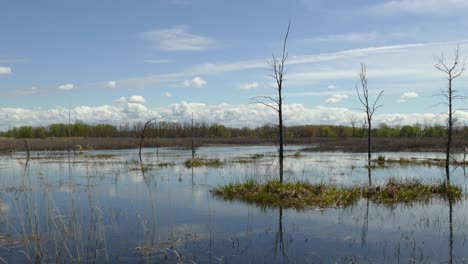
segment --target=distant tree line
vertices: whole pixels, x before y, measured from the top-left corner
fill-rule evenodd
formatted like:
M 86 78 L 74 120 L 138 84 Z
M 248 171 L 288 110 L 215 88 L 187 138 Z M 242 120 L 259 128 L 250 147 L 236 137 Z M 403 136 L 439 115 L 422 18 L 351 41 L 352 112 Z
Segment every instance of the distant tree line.
M 102 124 L 92 125 L 83 123 L 67 124 L 59 123 L 46 126 L 26 126 L 14 127 L 4 132 L 0 132 L 0 136 L 15 138 L 37 138 L 60 137 L 139 137 L 145 123 L 126 124 L 120 125 Z M 246 137 L 273 138 L 277 138 L 277 126 L 270 125 L 253 128 L 235 128 L 229 127 L 219 124 L 210 124 L 202 122 L 194 123 L 193 133 L 191 123 L 158 122 L 148 130 L 147 137 L 175 138 L 184 138 L 192 136 L 202 138 L 231 138 Z M 325 137 L 366 137 L 368 133 L 366 125 L 359 127 L 328 125 L 298 125 L 294 126 L 285 127 L 285 138 L 292 138 Z M 373 137 L 398 137 L 405 138 L 428 137 L 445 137 L 447 132 L 446 126 L 440 125 L 427 125 L 417 124 L 399 126 L 401 125 L 390 126 L 386 124 L 379 124 L 377 127 L 372 129 L 371 132 Z M 468 126 L 458 126 L 453 129 L 454 136 L 460 137 L 464 137 L 468 136 Z

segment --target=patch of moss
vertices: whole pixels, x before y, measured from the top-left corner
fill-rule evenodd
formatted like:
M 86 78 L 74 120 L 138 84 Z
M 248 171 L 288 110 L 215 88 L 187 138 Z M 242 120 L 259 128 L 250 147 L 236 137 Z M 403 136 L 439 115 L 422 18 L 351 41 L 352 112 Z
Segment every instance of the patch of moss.
M 216 167 L 222 165 L 222 162 L 218 159 L 209 159 L 195 158 L 193 159 L 189 159 L 185 162 L 185 166 L 188 168 L 204 166 Z

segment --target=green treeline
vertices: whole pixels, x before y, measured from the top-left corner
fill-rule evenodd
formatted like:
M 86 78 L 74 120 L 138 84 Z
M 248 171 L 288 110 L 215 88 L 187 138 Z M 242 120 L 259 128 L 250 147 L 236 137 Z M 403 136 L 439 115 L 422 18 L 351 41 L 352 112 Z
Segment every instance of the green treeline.
M 59 137 L 139 137 L 144 125 L 143 123 L 118 125 L 102 124 L 93 125 L 81 123 L 69 124 L 58 123 L 47 126 L 32 127 L 28 126 L 14 127 L 5 132 L 0 132 L 1 136 L 16 138 L 36 138 Z M 277 128 L 274 126 L 265 126 L 254 128 L 233 128 L 218 124 L 195 123 L 192 129 L 191 123 L 182 123 L 160 122 L 148 129 L 147 136 L 151 137 L 172 138 L 180 138 L 193 136 L 207 138 L 225 138 L 248 137 L 273 138 L 277 136 Z M 300 125 L 287 127 L 285 131 L 286 138 L 329 137 L 362 137 L 367 136 L 367 131 L 365 127 L 336 126 L 332 125 Z M 385 124 L 379 124 L 376 129 L 372 129 L 372 136 L 377 137 L 403 137 L 407 138 L 416 137 L 446 137 L 446 127 L 438 125 L 432 126 L 424 126 L 419 124 L 399 126 L 389 126 Z M 465 137 L 468 133 L 468 126 L 455 127 L 454 136 Z

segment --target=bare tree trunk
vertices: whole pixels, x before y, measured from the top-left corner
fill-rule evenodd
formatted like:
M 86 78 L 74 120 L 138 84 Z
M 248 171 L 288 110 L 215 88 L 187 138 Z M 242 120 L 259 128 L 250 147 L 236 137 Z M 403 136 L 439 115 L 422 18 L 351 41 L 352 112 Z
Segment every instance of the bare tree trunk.
M 458 95 L 456 90 L 453 89 L 453 80 L 461 76 L 465 69 L 466 63 L 466 59 L 460 64 L 459 48 L 457 47 L 454 54 L 453 64 L 449 65 L 445 62 L 443 55 L 435 58 L 437 62 L 434 67 L 448 76 L 446 78 L 448 82 L 447 85 L 446 90 L 442 90 L 440 95 L 444 97 L 448 106 L 448 110 L 447 131 L 446 154 L 445 166 L 446 174 L 446 186 L 449 187 L 450 185 L 450 172 L 449 168 L 450 162 L 450 156 L 452 140 L 453 125 L 454 125 L 453 115 L 456 111 L 453 107 L 454 100 L 463 99 L 463 97 Z
M 449 259 L 448 263 L 452 264 L 453 262 L 453 201 L 452 197 L 449 197 L 448 201 L 449 203 Z
M 452 99 L 450 99 L 448 103 L 449 103 L 449 113 L 448 120 L 447 135 L 446 156 L 445 168 L 446 172 L 446 176 L 447 186 L 451 185 L 450 184 L 450 173 L 449 169 L 450 159 L 451 144 L 452 140 L 453 116 L 452 105 Z M 449 98 L 453 98 L 452 89 L 452 79 L 449 79 L 448 88 L 448 92 Z
M 278 89 L 279 93 L 279 105 L 278 103 L 279 109 L 279 158 L 279 172 L 280 180 L 281 184 L 283 182 L 284 166 L 284 150 L 283 146 L 284 144 L 284 140 L 283 135 L 284 137 L 283 128 L 283 124 L 282 109 L 282 105 L 281 88 Z
M 367 160 L 368 158 L 368 171 L 369 169 L 368 178 L 369 186 L 373 185 L 372 184 L 371 175 L 371 121 L 372 120 L 368 119 L 368 138 L 367 143 L 368 143 L 367 147 L 368 155 Z
M 192 112 L 191 127 L 191 147 L 192 159 L 195 159 L 196 153 L 196 148 L 194 140 L 194 125 L 193 114 Z
M 369 187 L 372 183 L 371 178 L 371 146 L 372 118 L 376 110 L 382 106 L 377 104 L 380 98 L 383 93 L 381 90 L 376 99 L 372 102 L 370 101 L 369 94 L 367 77 L 366 66 L 364 63 L 361 63 L 361 72 L 359 73 L 361 84 L 360 90 L 356 84 L 356 89 L 358 97 L 363 107 L 363 111 L 365 112 L 366 116 L 365 122 L 367 122 L 368 140 L 367 148 L 368 156 L 367 156 L 369 175 Z
M 279 167 L 279 174 L 280 182 L 283 183 L 284 167 L 284 132 L 282 110 L 282 105 L 283 101 L 282 92 L 283 83 L 285 71 L 285 65 L 288 55 L 286 51 L 286 45 L 290 29 L 290 24 L 289 22 L 286 34 L 284 38 L 283 44 L 282 55 L 280 59 L 273 55 L 273 58 L 270 64 L 272 72 L 272 76 L 276 83 L 276 87 L 273 88 L 276 89 L 278 94 L 277 98 L 270 96 L 260 96 L 252 98 L 253 101 L 257 103 L 262 104 L 274 110 L 278 115 L 278 139 L 279 147 L 278 151 Z
M 154 118 L 152 118 L 145 123 L 140 135 L 139 153 L 140 163 L 142 160 L 141 153 L 143 145 L 143 143 L 145 136 L 146 130 L 152 126 L 156 124 L 154 122 L 157 120 Z
M 30 158 L 30 155 L 29 144 L 27 140 L 25 139 L 24 138 L 25 148 L 27 152 L 27 160 L 31 159 Z

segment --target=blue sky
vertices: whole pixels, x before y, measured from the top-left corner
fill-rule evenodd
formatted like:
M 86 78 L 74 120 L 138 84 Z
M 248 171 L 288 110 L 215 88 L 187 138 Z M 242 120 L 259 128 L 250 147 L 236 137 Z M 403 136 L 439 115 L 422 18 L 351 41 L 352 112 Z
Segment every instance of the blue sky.
M 279 54 L 289 18 L 291 27 L 287 48 L 289 53 L 284 91 L 286 124 L 349 124 L 350 115 L 361 115 L 355 89 L 361 61 L 367 65 L 371 95 L 383 90 L 382 107 L 376 112 L 375 121 L 396 125 L 417 123 L 443 123 L 445 108 L 438 103 L 444 99 L 436 96 L 445 85 L 445 76 L 434 68 L 435 57 L 444 54 L 447 62 L 451 61 L 454 50 L 458 45 L 463 58 L 468 54 L 467 19 L 468 0 L 427 0 L 333 1 L 311 0 L 274 1 L 195 1 L 191 0 L 129 1 L 17 1 L 1 1 L 0 84 L 0 129 L 21 125 L 36 125 L 68 121 L 69 111 L 73 121 L 78 120 L 90 123 L 130 123 L 156 117 L 169 121 L 185 122 L 193 114 L 198 121 L 215 122 L 233 126 L 258 126 L 275 121 L 275 114 L 263 106 L 253 104 L 249 98 L 260 95 L 274 95 L 267 62 L 273 53 Z M 456 80 L 455 85 L 461 95 L 466 95 L 467 73 Z M 458 118 L 461 124 L 468 124 L 468 113 L 460 110 Z M 457 104 L 462 109 L 465 101 Z

